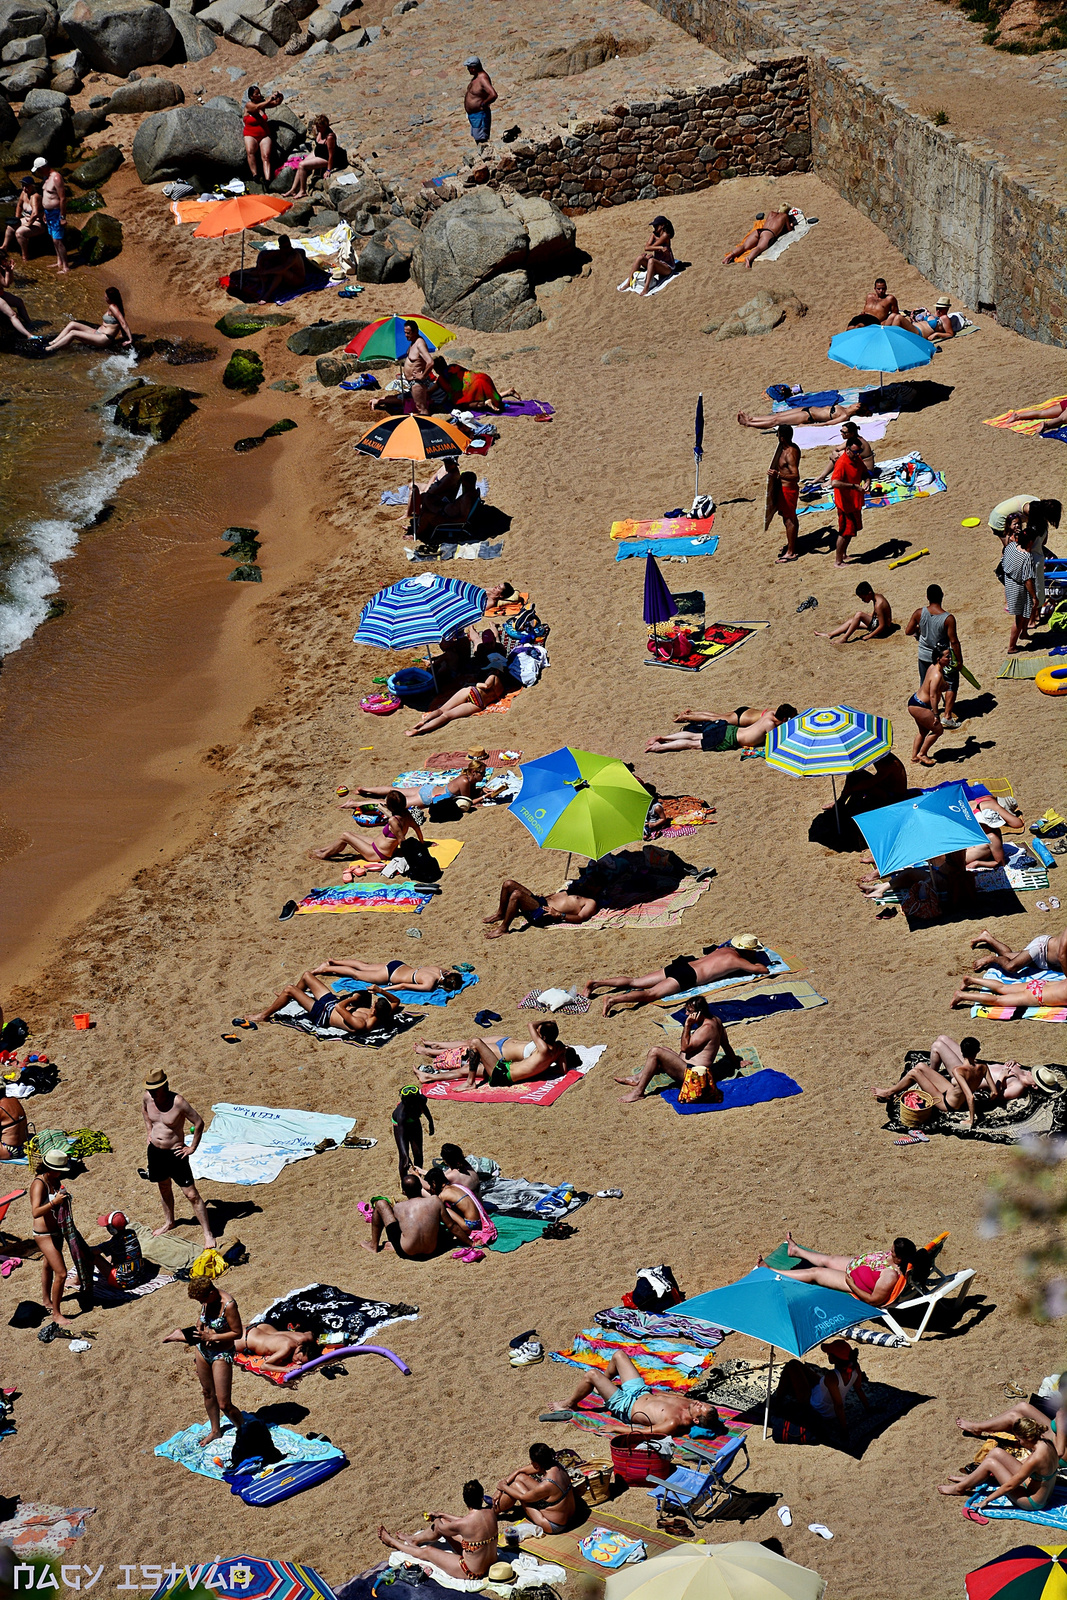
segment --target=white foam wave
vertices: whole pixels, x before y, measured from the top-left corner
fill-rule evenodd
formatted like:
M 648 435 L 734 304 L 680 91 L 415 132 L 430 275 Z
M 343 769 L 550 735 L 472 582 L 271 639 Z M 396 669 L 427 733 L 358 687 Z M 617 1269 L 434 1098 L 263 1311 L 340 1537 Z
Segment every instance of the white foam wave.
M 92 524 L 123 482 L 135 475 L 154 441 L 149 437 L 134 437 L 105 420 L 101 424 L 104 440 L 98 463 L 74 480 L 55 486 L 51 491 L 59 516 L 34 520 L 18 535 L 18 549 L 14 562 L 2 576 L 3 592 L 0 596 L 0 658 L 18 649 L 48 616 L 51 597 L 61 586 L 53 568 L 73 554 L 81 531 Z M 92 380 L 105 389 L 133 371 L 137 356 L 118 354 L 106 357 L 91 372 Z

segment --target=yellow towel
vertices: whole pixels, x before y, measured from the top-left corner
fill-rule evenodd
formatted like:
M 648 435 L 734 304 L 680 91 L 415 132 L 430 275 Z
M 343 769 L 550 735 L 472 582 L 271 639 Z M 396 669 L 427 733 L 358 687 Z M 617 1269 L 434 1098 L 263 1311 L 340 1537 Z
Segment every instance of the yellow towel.
M 1014 431 L 1030 435 L 1038 434 L 1045 424 L 1041 419 L 1035 419 L 1013 423 L 1008 423 L 1004 420 L 1011 412 L 992 418 L 983 420 L 986 424 L 998 427 L 1007 427 Z M 1067 395 L 1058 395 L 1039 403 L 1041 408 L 1067 401 Z
M 464 841 L 448 839 L 425 840 L 430 854 L 444 871 L 456 858 L 463 847 Z

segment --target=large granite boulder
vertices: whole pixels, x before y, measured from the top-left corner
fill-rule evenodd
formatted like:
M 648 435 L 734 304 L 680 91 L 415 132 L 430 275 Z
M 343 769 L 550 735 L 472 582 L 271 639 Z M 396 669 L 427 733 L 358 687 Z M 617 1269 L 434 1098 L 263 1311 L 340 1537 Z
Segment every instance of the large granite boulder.
M 29 36 L 13 39 L 3 45 L 0 58 L 5 66 L 13 66 L 29 61 L 38 60 L 48 56 L 48 42 L 43 34 L 36 33 Z
M 15 39 L 41 35 L 50 41 L 57 30 L 58 18 L 56 7 L 44 0 L 0 0 L 0 47 Z
M 0 144 L 4 144 L 16 137 L 19 130 L 19 123 L 16 115 L 7 99 L 0 96 Z
M 393 218 L 386 226 L 375 233 L 359 253 L 358 277 L 361 282 L 386 283 L 406 281 L 410 277 L 412 256 L 420 241 L 420 231 L 405 218 Z
M 140 124 L 133 142 L 132 154 L 141 182 L 147 184 L 183 176 L 187 172 L 194 171 L 205 179 L 234 173 L 246 167 L 241 116 L 230 109 L 189 105 L 151 114 Z M 272 114 L 269 120 L 276 156 L 283 159 L 304 135 L 287 121 L 276 120 Z
M 82 51 L 94 70 L 125 77 L 134 69 L 160 61 L 173 44 L 176 36 L 175 27 L 168 10 L 151 0 L 75 0 L 62 14 L 61 21 L 71 44 Z
M 148 77 L 120 85 L 114 92 L 106 109 L 109 115 L 120 115 L 155 112 L 177 105 L 184 104 L 185 97 L 181 87 L 168 79 Z
M 23 104 L 23 115 L 31 117 L 48 110 L 62 110 L 69 113 L 72 109 L 69 96 L 50 88 L 36 87 L 26 94 Z
M 21 101 L 36 89 L 43 88 L 51 81 L 51 70 L 49 61 L 45 58 L 21 63 L 0 72 L 0 89 L 6 98 L 12 101 Z
M 555 260 L 563 261 L 574 248 L 575 224 L 548 202 L 517 196 L 506 199 L 494 191 L 480 188 L 440 207 L 421 230 L 411 258 L 411 273 L 425 295 L 427 313 L 479 331 L 511 331 L 529 328 L 542 319 L 528 269 L 532 266 L 541 271 Z
M 170 14 L 181 43 L 186 62 L 200 61 L 216 51 L 215 36 L 191 12 L 171 5 Z
M 122 151 L 117 146 L 105 145 L 100 147 L 71 171 L 70 176 L 75 184 L 84 189 L 94 189 L 106 181 L 123 163 L 124 159 Z
M 61 110 L 48 110 L 24 121 L 7 151 L 6 164 L 11 167 L 28 167 L 37 156 L 42 156 L 52 162 L 59 163 L 64 159 L 70 146 L 74 143 L 74 130 L 70 114 Z
M 115 401 L 114 423 L 134 435 L 149 435 L 158 442 L 167 441 L 193 410 L 190 392 L 178 386 L 149 384 L 142 378 L 137 384 L 124 390 Z
M 332 321 L 320 321 L 298 329 L 287 341 L 287 349 L 296 355 L 317 357 L 347 344 L 368 326 L 367 319 L 344 319 Z
M 231 41 L 257 50 L 266 55 L 273 55 L 299 32 L 299 23 L 293 9 L 283 0 L 271 0 L 265 7 L 260 0 L 214 0 L 197 16 L 200 23 Z
M 121 252 L 123 245 L 123 231 L 120 221 L 99 210 L 92 215 L 81 231 L 80 246 L 83 261 L 94 266 L 111 259 Z

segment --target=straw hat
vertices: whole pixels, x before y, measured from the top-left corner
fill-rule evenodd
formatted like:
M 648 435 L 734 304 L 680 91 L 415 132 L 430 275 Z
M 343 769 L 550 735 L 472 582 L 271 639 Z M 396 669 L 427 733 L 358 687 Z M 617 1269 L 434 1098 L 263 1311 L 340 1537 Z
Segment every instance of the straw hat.
M 144 1088 L 150 1091 L 157 1090 L 170 1086 L 166 1071 L 161 1068 L 155 1068 L 145 1079 Z
M 730 942 L 733 947 L 739 950 L 761 950 L 765 948 L 755 935 L 746 933 L 733 937 Z
M 948 309 L 951 305 L 951 300 L 946 296 L 940 296 L 935 303 L 935 309 L 941 310 L 944 309 Z
M 488 1577 L 490 1581 L 498 1583 L 513 1583 L 516 1577 L 515 1570 L 511 1563 L 506 1561 L 500 1561 L 493 1564 L 489 1570 Z
M 70 1174 L 72 1170 L 68 1153 L 60 1150 L 49 1150 L 42 1155 L 41 1160 L 42 1167 L 51 1173 L 64 1176 Z
M 1039 1066 L 1034 1069 L 1034 1076 L 1041 1088 L 1047 1093 L 1057 1096 L 1063 1095 L 1067 1090 L 1067 1072 L 1062 1068 L 1055 1066 Z

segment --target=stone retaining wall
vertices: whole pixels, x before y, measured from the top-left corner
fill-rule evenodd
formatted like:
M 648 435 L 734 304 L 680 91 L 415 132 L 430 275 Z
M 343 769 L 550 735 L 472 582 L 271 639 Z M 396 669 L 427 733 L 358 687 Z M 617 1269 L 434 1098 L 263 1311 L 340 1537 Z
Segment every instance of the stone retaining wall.
M 883 88 L 868 83 L 840 57 L 827 56 L 813 44 L 808 50 L 812 135 L 812 167 L 861 212 L 870 218 L 926 277 L 973 308 L 995 307 L 999 323 L 1043 342 L 1067 345 L 1067 209 L 1002 168 L 996 161 L 943 127 L 936 127 Z M 785 34 L 741 0 L 644 0 L 649 5 L 721 55 L 735 56 L 784 47 Z
M 520 192 L 541 195 L 571 214 L 605 206 L 701 189 L 733 176 L 809 171 L 811 143 L 807 59 L 791 51 L 766 51 L 754 57 L 736 75 L 716 84 L 670 92 L 658 100 L 614 105 L 595 121 L 579 121 L 543 144 L 517 143 L 489 168 L 489 180 L 501 179 Z

